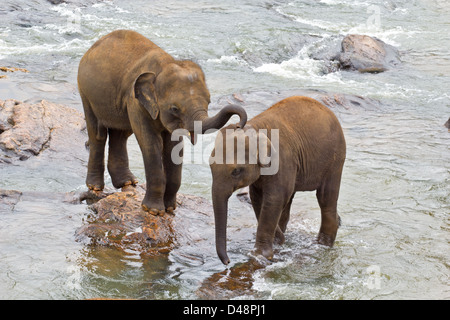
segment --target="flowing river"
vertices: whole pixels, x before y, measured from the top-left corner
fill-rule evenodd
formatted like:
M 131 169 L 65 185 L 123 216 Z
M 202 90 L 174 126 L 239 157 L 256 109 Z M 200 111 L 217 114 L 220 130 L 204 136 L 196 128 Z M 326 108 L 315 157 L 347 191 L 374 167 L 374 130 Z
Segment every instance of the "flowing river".
M 213 100 L 211 114 L 218 111 L 214 107 L 221 98 L 236 93 L 254 102 L 248 111 L 250 118 L 296 90 L 306 89 L 361 96 L 378 102 L 375 108 L 333 108 L 343 128 L 347 143 L 347 157 L 344 169 L 338 209 L 342 222 L 334 248 L 325 248 L 313 243 L 320 224 L 320 213 L 314 192 L 296 193 L 284 245 L 275 249 L 275 261 L 252 272 L 246 288 L 235 291 L 231 298 L 264 299 L 450 299 L 450 293 L 450 133 L 444 124 L 450 118 L 450 6 L 447 0 L 296 0 L 282 1 L 143 0 L 123 1 L 68 0 L 57 5 L 45 0 L 2 0 L 0 11 L 0 66 L 26 68 L 30 73 L 15 72 L 0 80 L 0 99 L 14 99 L 34 103 L 43 99 L 83 111 L 76 84 L 77 68 L 82 55 L 100 37 L 116 29 L 133 29 L 146 36 L 176 58 L 193 60 L 202 65 Z M 145 257 L 134 251 L 122 252 L 102 247 L 91 247 L 75 241 L 74 233 L 82 224 L 90 209 L 56 201 L 35 201 L 24 199 L 12 210 L 0 211 L 0 299 L 80 299 L 98 297 L 150 299 L 198 299 L 198 289 L 226 269 L 215 254 L 213 220 L 193 231 L 192 239 L 205 239 L 174 250 L 164 258 Z M 327 61 L 313 58 L 337 45 L 345 34 L 365 34 L 376 37 L 400 49 L 402 64 L 396 68 L 377 74 L 342 71 L 328 72 Z M 85 171 L 87 155 L 82 155 L 74 167 L 60 168 L 47 163 L 37 166 L 0 164 L 0 189 L 55 193 L 85 190 Z M 225 273 L 247 261 L 255 240 L 256 220 L 251 207 L 232 197 L 230 201 L 228 243 L 231 265 Z M 181 192 L 211 198 L 211 176 L 208 164 L 203 161 L 185 161 Z M 142 159 L 135 140 L 130 140 L 131 169 L 141 181 L 145 181 Z M 194 157 L 208 157 L 212 143 L 204 143 L 204 152 Z

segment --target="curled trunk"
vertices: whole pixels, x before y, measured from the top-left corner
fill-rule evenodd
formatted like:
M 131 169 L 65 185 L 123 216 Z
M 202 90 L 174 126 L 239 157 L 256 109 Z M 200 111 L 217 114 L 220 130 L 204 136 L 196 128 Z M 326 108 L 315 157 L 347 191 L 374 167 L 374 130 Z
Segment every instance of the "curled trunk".
M 196 144 L 196 136 L 199 132 L 196 130 L 196 126 L 195 122 L 199 121 L 201 122 L 201 134 L 205 134 L 209 130 L 209 134 L 223 127 L 234 114 L 239 115 L 240 119 L 238 126 L 239 128 L 243 128 L 247 121 L 247 114 L 245 110 L 241 107 L 236 105 L 229 104 L 220 110 L 216 115 L 212 117 L 208 117 L 207 112 L 203 111 L 193 116 L 192 119 L 191 125 L 188 129 L 190 136 L 192 144 Z
M 247 114 L 244 108 L 241 107 L 241 106 L 229 104 L 220 110 L 216 115 L 212 117 L 208 117 L 206 112 L 201 114 L 194 117 L 194 121 L 201 121 L 202 123 L 201 133 L 204 134 L 208 130 L 218 130 L 224 126 L 232 116 L 236 114 L 241 118 L 239 122 L 238 127 L 243 128 L 247 121 Z M 188 131 L 193 131 L 192 127 L 191 130 Z

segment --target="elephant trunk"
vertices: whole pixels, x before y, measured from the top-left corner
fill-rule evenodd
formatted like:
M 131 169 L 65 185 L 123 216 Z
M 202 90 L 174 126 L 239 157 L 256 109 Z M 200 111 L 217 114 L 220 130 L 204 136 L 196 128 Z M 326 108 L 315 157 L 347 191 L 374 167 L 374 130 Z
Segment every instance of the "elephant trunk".
M 231 194 L 227 194 L 223 195 L 223 192 L 217 192 L 214 187 L 212 196 L 213 200 L 213 205 L 215 221 L 216 246 L 216 250 L 219 257 L 223 264 L 227 265 L 230 261 L 227 254 L 226 234 L 227 224 L 228 200 Z
M 239 128 L 243 128 L 247 121 L 247 114 L 244 108 L 237 105 L 229 104 L 221 109 L 216 115 L 212 117 L 208 117 L 207 114 L 203 114 L 195 120 L 202 121 L 202 128 L 201 133 L 204 134 L 208 130 L 218 130 L 223 127 L 232 116 L 236 114 L 241 118 L 238 125 Z

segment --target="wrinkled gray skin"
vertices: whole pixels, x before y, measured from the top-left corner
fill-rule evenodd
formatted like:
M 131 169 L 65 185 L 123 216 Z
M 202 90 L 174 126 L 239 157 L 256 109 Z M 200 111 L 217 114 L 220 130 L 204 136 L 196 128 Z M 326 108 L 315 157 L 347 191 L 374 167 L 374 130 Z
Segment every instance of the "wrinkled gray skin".
M 84 109 L 89 139 L 90 150 L 86 183 L 90 190 L 99 191 L 104 189 L 104 152 L 107 136 L 109 136 L 108 170 L 111 176 L 113 185 L 117 188 L 138 183 L 135 177 L 130 171 L 126 144 L 128 137 L 134 132 L 143 155 L 147 184 L 147 191 L 142 204 L 144 209 L 154 214 L 162 214 L 165 210 L 172 211 L 176 208 L 176 194 L 180 186 L 182 165 L 174 163 L 171 159 L 172 148 L 181 142 L 171 140 L 171 133 L 177 129 L 182 128 L 194 133 L 194 121 L 202 121 L 202 133 L 210 129 L 220 129 L 234 113 L 240 116 L 240 125 L 244 126 L 246 121 L 246 112 L 240 107 L 232 105 L 224 107 L 215 117 L 209 117 L 207 112 L 210 101 L 210 95 L 205 82 L 205 77 L 200 67 L 194 62 L 176 60 L 145 37 L 133 31 L 117 30 L 103 37 L 94 44 L 81 59 L 78 72 L 78 85 Z M 191 140 L 194 144 L 195 135 L 191 134 Z
M 245 163 L 239 165 L 234 155 L 234 161 L 225 162 L 226 155 L 237 147 L 230 148 L 227 141 L 231 138 L 225 134 L 227 129 L 237 129 L 234 125 L 223 128 L 215 143 L 215 147 L 211 155 L 210 166 L 213 178 L 212 195 L 216 228 L 216 248 L 219 257 L 224 264 L 228 264 L 229 260 L 226 250 L 226 234 L 228 199 L 235 190 L 248 186 L 252 204 L 258 223 L 254 253 L 272 259 L 274 242 L 281 244 L 285 241 L 284 233 L 289 220 L 291 204 L 296 191 L 315 191 L 321 211 L 321 225 L 317 242 L 331 247 L 335 241 L 340 219 L 337 212 L 337 205 L 342 171 L 346 154 L 346 144 L 340 124 L 332 112 L 317 101 L 310 98 L 296 96 L 281 101 L 249 121 L 243 129 L 236 130 L 235 137 L 244 136 L 251 130 L 258 132 L 262 129 L 267 129 L 267 135 L 262 135 L 268 143 L 258 144 L 258 149 L 250 148 L 250 143 L 245 143 Z M 262 169 L 272 165 L 278 158 L 278 172 L 270 175 L 262 174 Z M 278 148 L 269 138 L 275 137 L 271 132 L 275 129 L 279 130 Z M 266 154 L 270 154 L 270 163 L 260 158 Z M 267 148 L 267 152 L 261 154 L 259 148 Z M 258 161 L 249 162 L 252 156 Z M 222 163 L 217 163 L 222 156 Z

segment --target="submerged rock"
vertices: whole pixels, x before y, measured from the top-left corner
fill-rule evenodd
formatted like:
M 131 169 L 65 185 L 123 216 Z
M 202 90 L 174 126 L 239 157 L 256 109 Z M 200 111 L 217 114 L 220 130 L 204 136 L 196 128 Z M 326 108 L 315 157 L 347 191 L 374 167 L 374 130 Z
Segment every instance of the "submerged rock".
M 18 202 L 19 202 L 22 195 L 22 192 L 14 190 L 8 190 L 0 189 L 0 212 L 4 212 L 11 211 Z
M 68 151 L 76 145 L 82 145 L 81 141 L 86 141 L 85 122 L 83 115 L 74 109 L 65 106 L 52 103 L 44 100 L 36 104 L 30 104 L 11 99 L 4 101 L 0 101 L 0 162 L 10 162 L 17 159 L 24 160 L 40 154 L 45 150 L 49 149 L 57 152 L 62 151 Z
M 251 258 L 246 262 L 213 274 L 202 282 L 200 287 L 196 292 L 196 294 L 199 299 L 210 300 L 225 300 L 239 296 L 252 295 L 258 293 L 254 290 L 253 285 L 255 273 L 266 266 L 266 264 L 254 258 Z
M 18 71 L 26 73 L 30 73 L 29 72 L 28 70 L 24 68 L 10 67 L 0 67 L 0 71 L 5 72 L 14 72 Z M 0 79 L 8 77 L 5 75 L 0 75 Z
M 342 40 L 341 47 L 341 52 L 338 57 L 342 69 L 355 70 L 362 72 L 366 72 L 375 73 L 385 71 L 400 64 L 399 52 L 396 48 L 387 44 L 378 38 L 362 35 L 351 34 L 353 35 L 348 35 Z

